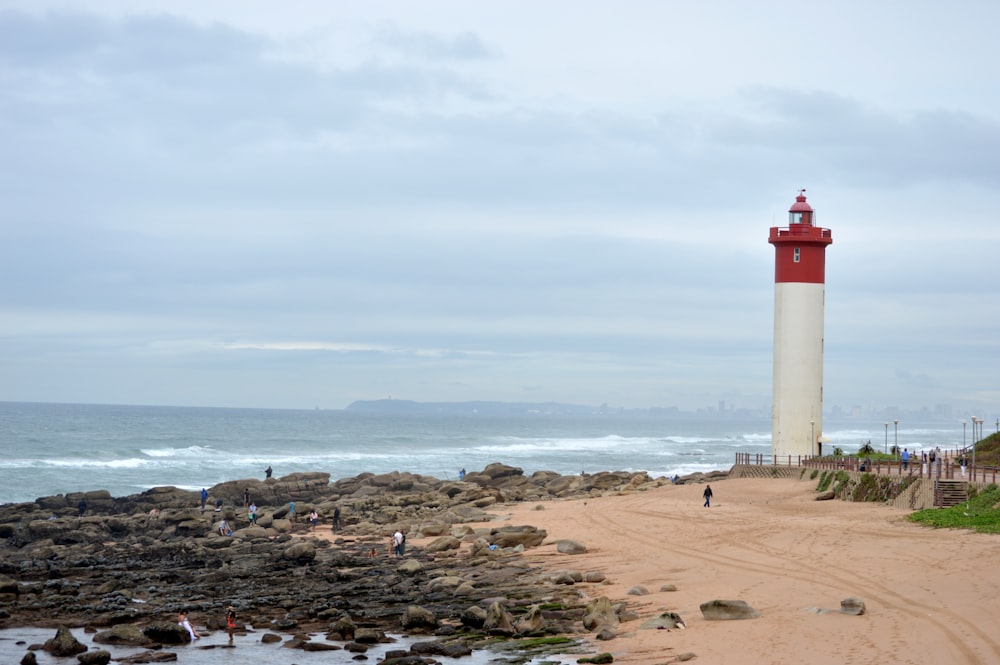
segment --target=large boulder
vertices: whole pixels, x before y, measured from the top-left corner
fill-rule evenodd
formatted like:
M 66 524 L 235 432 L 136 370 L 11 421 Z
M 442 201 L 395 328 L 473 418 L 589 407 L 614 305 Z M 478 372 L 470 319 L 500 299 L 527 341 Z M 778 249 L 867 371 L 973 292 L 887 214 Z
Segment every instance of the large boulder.
M 434 553 L 458 549 L 460 548 L 461 544 L 460 540 L 450 535 L 444 535 L 435 539 L 423 547 L 427 553 Z
M 20 593 L 20 586 L 17 580 L 11 578 L 0 574 L 0 600 L 13 600 L 19 597 Z
M 411 605 L 406 608 L 401 619 L 401 624 L 404 629 L 409 630 L 432 630 L 438 628 L 439 622 L 431 611 L 425 608 L 415 605 Z
M 545 634 L 547 626 L 546 621 L 540 608 L 538 605 L 533 605 L 530 609 L 515 622 L 515 629 L 519 635 L 532 636 Z
M 531 547 L 535 547 L 541 544 L 547 536 L 547 532 L 534 526 L 526 525 L 521 526 L 507 526 L 491 530 L 491 539 L 493 543 L 500 547 L 515 547 L 520 545 L 526 548 Z
M 582 622 L 585 629 L 592 631 L 599 628 L 616 626 L 620 621 L 609 599 L 604 595 L 588 603 L 586 607 L 584 616 Z
M 484 631 L 492 635 L 513 636 L 516 632 L 512 616 L 498 602 L 494 602 L 487 611 L 486 618 L 483 627 Z
M 840 613 L 857 616 L 864 614 L 866 610 L 866 607 L 864 601 L 856 597 L 849 597 L 842 600 Z
M 114 626 L 108 630 L 97 633 L 93 637 L 93 642 L 101 644 L 110 644 L 122 646 L 131 646 L 136 647 L 147 646 L 153 644 L 153 640 L 146 636 L 140 627 L 130 624 L 120 624 Z
M 754 619 L 759 617 L 760 613 L 748 605 L 745 601 L 739 600 L 719 600 L 718 599 L 703 603 L 699 606 L 705 620 L 735 620 Z
M 340 617 L 334 624 L 330 626 L 327 639 L 337 639 L 343 641 L 349 641 L 354 639 L 357 629 L 357 625 L 348 617 Z
M 111 653 L 106 650 L 97 650 L 95 651 L 90 651 L 77 656 L 77 660 L 83 665 L 108 665 L 111 659 Z
M 44 644 L 43 649 L 54 656 L 61 657 L 73 656 L 87 651 L 87 647 L 78 641 L 67 626 L 61 624 L 57 630 L 56 635 L 48 640 Z
M 314 560 L 316 556 L 316 548 L 312 543 L 305 541 L 299 541 L 287 547 L 282 553 L 282 558 L 291 561 L 302 563 L 308 562 Z
M 587 549 L 585 545 L 577 541 L 569 539 L 558 540 L 556 549 L 560 553 L 574 555 L 587 553 Z
M 485 467 L 481 473 L 486 476 L 492 479 L 507 478 L 523 476 L 523 469 L 496 462 L 494 462 Z
M 156 621 L 149 624 L 142 629 L 146 637 L 159 644 L 185 644 L 191 641 L 190 635 L 186 629 L 174 622 L 164 621 Z

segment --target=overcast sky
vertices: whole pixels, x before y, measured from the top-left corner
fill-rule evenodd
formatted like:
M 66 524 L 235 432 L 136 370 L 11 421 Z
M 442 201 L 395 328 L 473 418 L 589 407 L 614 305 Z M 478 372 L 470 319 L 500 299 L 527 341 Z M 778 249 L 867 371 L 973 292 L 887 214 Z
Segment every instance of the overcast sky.
M 1000 2 L 762 2 L 337 2 L 0 0 L 0 400 L 338 409 L 357 399 L 551 401 L 631 407 L 716 405 L 768 409 L 771 400 L 774 275 L 769 226 L 782 226 L 799 187 L 835 238 L 827 253 L 824 396 L 827 408 L 953 405 L 957 417 L 1000 413 L 1000 87 L 998 83 Z

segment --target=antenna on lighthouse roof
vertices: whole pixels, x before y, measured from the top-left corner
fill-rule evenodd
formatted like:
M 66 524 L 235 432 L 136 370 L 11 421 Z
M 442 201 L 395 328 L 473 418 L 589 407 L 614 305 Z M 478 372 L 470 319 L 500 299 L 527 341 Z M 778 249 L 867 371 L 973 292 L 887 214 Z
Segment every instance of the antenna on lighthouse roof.
M 799 195 L 804 195 L 804 194 L 806 190 L 805 188 L 800 188 L 799 193 Z

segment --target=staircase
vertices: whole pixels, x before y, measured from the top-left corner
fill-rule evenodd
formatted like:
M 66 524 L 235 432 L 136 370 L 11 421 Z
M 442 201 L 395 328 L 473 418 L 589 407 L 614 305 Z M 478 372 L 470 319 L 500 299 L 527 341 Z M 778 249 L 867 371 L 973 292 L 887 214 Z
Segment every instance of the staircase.
M 948 507 L 958 505 L 968 501 L 968 483 L 963 480 L 949 480 L 939 479 L 935 490 L 934 505 L 940 507 Z

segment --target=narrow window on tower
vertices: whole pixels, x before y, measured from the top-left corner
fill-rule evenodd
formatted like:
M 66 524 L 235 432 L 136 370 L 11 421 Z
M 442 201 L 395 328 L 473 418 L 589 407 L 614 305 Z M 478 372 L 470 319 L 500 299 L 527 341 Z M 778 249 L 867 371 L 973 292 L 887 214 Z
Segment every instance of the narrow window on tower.
M 800 248 L 796 247 L 793 251 L 793 261 L 796 263 L 800 262 Z

